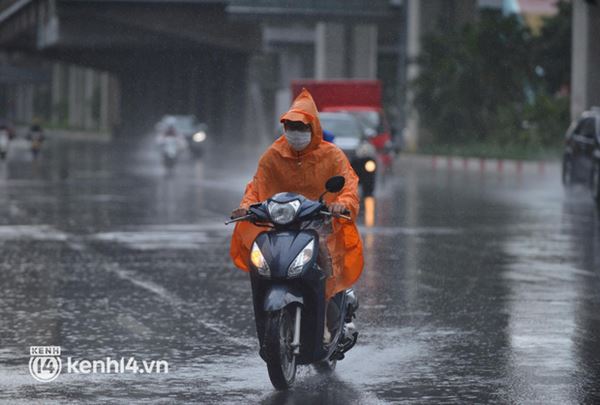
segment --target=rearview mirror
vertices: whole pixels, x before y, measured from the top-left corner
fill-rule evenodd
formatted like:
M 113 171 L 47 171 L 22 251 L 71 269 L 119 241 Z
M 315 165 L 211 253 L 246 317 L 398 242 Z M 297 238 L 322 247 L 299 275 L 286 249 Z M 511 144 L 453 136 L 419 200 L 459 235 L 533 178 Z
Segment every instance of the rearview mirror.
M 342 190 L 345 184 L 345 178 L 342 176 L 334 176 L 330 178 L 326 182 L 325 186 L 326 190 L 331 193 L 336 193 Z

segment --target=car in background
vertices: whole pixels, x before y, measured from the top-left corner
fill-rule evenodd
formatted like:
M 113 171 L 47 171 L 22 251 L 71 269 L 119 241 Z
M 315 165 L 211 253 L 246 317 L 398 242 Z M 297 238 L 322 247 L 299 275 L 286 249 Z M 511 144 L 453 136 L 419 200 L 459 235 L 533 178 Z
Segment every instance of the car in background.
M 563 184 L 567 187 L 577 183 L 586 185 L 590 187 L 596 204 L 600 207 L 600 107 L 595 107 L 590 110 L 585 112 L 576 120 L 572 123 L 567 131 L 566 135 L 562 166 L 562 178 Z
M 336 145 L 346 154 L 354 170 L 359 178 L 359 183 L 361 187 L 363 197 L 368 197 L 373 195 L 375 190 L 377 173 L 378 166 L 377 161 L 377 153 L 375 148 L 367 139 L 363 128 L 357 118 L 351 114 L 346 112 L 321 112 L 319 117 L 323 130 L 327 131 L 334 137 L 333 142 Z
M 165 115 L 155 126 L 157 133 L 163 133 L 169 126 L 173 127 L 178 134 L 183 136 L 186 140 L 189 150 L 194 157 L 200 157 L 203 153 L 205 149 L 205 145 L 207 138 L 207 127 L 204 123 L 199 123 L 194 115 Z
M 339 107 L 335 108 L 326 108 L 325 111 L 332 112 L 345 112 L 355 116 L 362 127 L 365 137 L 375 148 L 383 167 L 388 172 L 392 171 L 396 154 L 400 152 L 400 147 L 393 141 L 391 129 L 386 119 L 382 109 L 363 107 Z
M 330 80 L 321 80 L 303 79 L 291 81 L 292 93 L 294 99 L 304 87 L 310 92 L 317 106 L 319 112 L 342 112 L 349 113 L 355 116 L 363 128 L 366 140 L 374 146 L 378 155 L 378 160 L 382 165 L 382 172 L 391 172 L 396 154 L 399 150 L 399 144 L 395 144 L 390 127 L 387 120 L 383 105 L 382 94 L 382 83 L 378 80 L 346 79 Z

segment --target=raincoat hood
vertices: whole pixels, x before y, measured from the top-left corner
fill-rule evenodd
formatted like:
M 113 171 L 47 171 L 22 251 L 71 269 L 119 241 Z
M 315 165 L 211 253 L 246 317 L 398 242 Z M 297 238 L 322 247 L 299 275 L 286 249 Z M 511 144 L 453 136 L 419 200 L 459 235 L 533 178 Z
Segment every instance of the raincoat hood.
M 311 127 L 311 141 L 307 147 L 301 151 L 296 151 L 292 149 L 283 136 L 278 139 L 274 144 L 274 148 L 282 154 L 282 156 L 295 158 L 310 152 L 316 150 L 321 142 L 323 142 L 323 133 L 320 122 L 316 105 L 310 93 L 304 88 L 293 102 L 289 110 L 280 117 L 280 122 L 283 123 L 287 120 L 292 121 L 300 121 Z

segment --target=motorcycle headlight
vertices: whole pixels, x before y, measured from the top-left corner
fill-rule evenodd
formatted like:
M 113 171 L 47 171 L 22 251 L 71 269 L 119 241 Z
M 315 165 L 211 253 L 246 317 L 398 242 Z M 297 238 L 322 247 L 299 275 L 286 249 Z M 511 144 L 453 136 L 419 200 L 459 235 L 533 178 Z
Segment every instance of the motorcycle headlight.
M 206 138 L 206 134 L 204 131 L 200 131 L 196 133 L 195 133 L 192 138 L 194 142 L 198 143 L 203 142 Z
M 275 223 L 280 225 L 284 225 L 289 223 L 293 221 L 296 215 L 297 211 L 301 204 L 299 200 L 295 200 L 285 203 L 279 203 L 272 201 L 268 204 L 268 209 L 271 220 Z
M 251 251 L 251 261 L 253 265 L 257 268 L 259 274 L 266 277 L 270 277 L 271 274 L 270 269 L 256 242 L 254 242 Z
M 372 160 L 368 160 L 367 162 L 366 160 L 364 167 L 365 171 L 371 173 L 375 171 L 376 169 L 376 162 Z
M 295 259 L 292 263 L 288 269 L 288 277 L 293 277 L 299 275 L 302 271 L 303 267 L 310 261 L 313 255 L 314 251 L 314 240 L 311 240 L 302 250 Z

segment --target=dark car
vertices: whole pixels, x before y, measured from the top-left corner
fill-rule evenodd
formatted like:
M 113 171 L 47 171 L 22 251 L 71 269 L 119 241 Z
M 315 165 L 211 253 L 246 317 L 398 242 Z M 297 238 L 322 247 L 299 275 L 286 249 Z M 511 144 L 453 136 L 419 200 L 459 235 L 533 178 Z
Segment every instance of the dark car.
M 596 107 L 583 113 L 580 118 L 574 121 L 570 126 L 566 134 L 566 142 L 562 168 L 562 181 L 565 186 L 570 186 L 577 183 L 586 185 L 590 187 L 593 193 L 594 200 L 600 207 L 600 108 Z
M 323 129 L 329 132 L 334 138 L 333 143 L 345 152 L 354 170 L 358 176 L 362 191 L 363 197 L 373 196 L 376 183 L 377 167 L 377 156 L 376 151 L 372 144 L 366 139 L 363 128 L 355 116 L 349 113 L 343 112 L 324 112 L 319 114 L 319 118 Z

